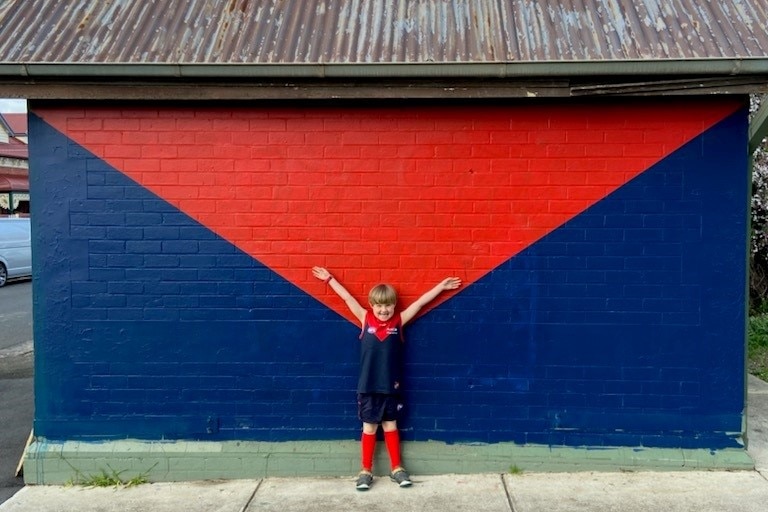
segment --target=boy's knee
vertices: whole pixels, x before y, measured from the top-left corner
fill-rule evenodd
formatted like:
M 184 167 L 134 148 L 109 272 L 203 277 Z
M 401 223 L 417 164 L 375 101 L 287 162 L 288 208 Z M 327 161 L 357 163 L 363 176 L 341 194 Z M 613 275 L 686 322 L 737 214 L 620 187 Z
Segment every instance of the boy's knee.
M 382 423 L 382 429 L 386 432 L 397 430 L 397 422 L 395 421 L 385 421 L 383 422 Z
M 377 432 L 378 428 L 378 424 L 366 423 L 364 421 L 363 426 L 363 433 L 370 435 L 374 434 Z

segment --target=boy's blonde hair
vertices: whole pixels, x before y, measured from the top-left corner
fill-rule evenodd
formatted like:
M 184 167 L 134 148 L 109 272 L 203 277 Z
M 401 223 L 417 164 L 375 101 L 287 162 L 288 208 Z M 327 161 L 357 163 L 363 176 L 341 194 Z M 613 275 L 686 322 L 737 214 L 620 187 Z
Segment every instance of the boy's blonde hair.
M 368 298 L 370 304 L 375 305 L 381 304 L 385 305 L 396 304 L 397 299 L 397 295 L 394 287 L 388 284 L 378 284 L 370 290 Z

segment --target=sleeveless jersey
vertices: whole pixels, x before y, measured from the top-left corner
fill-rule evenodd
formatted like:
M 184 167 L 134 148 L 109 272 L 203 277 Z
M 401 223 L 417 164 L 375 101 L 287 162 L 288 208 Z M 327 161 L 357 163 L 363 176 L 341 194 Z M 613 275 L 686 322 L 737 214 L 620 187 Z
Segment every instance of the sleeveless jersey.
M 367 311 L 360 337 L 361 346 L 360 363 L 360 372 L 357 393 L 366 393 L 396 394 L 400 391 L 403 343 L 402 332 L 402 321 L 399 312 L 390 320 L 383 322 L 377 319 L 372 313 Z

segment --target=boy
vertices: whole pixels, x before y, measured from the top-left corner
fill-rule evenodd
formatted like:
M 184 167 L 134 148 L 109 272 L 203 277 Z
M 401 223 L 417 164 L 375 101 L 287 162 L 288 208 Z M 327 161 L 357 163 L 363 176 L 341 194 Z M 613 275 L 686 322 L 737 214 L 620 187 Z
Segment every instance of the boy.
M 313 267 L 312 271 L 314 276 L 328 284 L 361 323 L 362 328 L 360 336 L 361 344 L 360 373 L 358 383 L 358 416 L 363 423 L 362 444 L 362 468 L 356 483 L 356 489 L 363 491 L 369 489 L 373 481 L 372 470 L 377 431 L 380 423 L 384 432 L 384 438 L 391 464 L 390 478 L 401 487 L 408 487 L 412 483 L 406 470 L 401 466 L 399 433 L 397 426 L 398 413 L 402 406 L 399 400 L 402 362 L 402 327 L 413 319 L 422 308 L 437 297 L 441 292 L 458 288 L 462 281 L 456 277 L 450 277 L 443 280 L 399 314 L 395 313 L 396 293 L 392 286 L 385 284 L 374 285 L 369 294 L 369 302 L 372 311 L 367 310 L 323 267 Z

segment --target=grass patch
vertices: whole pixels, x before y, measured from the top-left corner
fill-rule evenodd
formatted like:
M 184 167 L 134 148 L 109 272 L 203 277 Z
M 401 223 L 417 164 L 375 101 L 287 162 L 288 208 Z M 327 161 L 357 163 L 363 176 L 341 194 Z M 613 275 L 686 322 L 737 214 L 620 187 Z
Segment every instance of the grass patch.
M 100 473 L 89 475 L 85 475 L 65 460 L 65 461 L 75 472 L 75 477 L 68 482 L 67 485 L 75 486 L 96 487 L 124 487 L 122 488 L 132 487 L 148 483 L 148 474 L 157 464 L 153 465 L 150 469 L 140 474 L 128 479 L 123 478 L 122 475 L 126 470 L 117 471 L 107 464 L 109 471 L 101 469 Z
M 521 475 L 524 471 L 519 467 L 517 465 L 513 464 L 509 469 L 509 474 L 514 475 Z
M 748 372 L 767 382 L 768 380 L 768 314 L 750 317 L 748 327 L 748 345 L 747 349 L 748 367 Z

